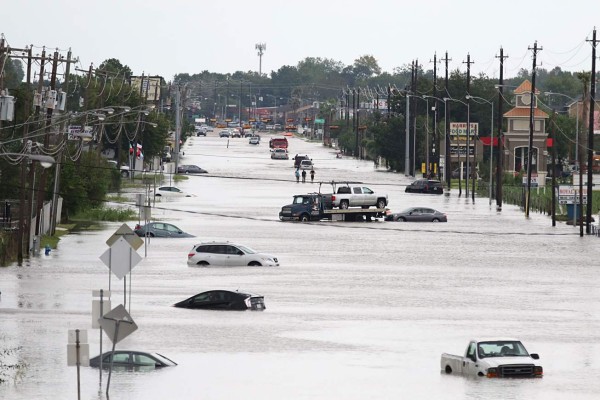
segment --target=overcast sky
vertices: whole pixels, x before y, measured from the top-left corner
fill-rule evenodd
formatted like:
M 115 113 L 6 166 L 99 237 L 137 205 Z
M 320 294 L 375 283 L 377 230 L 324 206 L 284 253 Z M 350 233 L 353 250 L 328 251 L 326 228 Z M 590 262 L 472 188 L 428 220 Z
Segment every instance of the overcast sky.
M 92 62 L 96 66 L 108 58 L 115 58 L 131 68 L 134 74 L 160 75 L 170 81 L 176 73 L 198 73 L 204 70 L 213 72 L 258 71 L 259 61 L 255 47 L 257 43 L 266 43 L 261 72 L 269 74 L 284 65 L 294 65 L 306 57 L 330 58 L 348 65 L 363 54 L 374 55 L 383 70 L 389 72 L 416 59 L 427 69 L 432 69 L 434 52 L 441 59 L 448 50 L 450 68 L 464 70 L 467 53 L 471 55 L 473 75 L 482 72 L 491 77 L 498 77 L 498 56 L 501 45 L 509 57 L 506 61 L 505 77 L 515 76 L 520 68 L 532 68 L 531 52 L 527 50 L 537 41 L 543 49 L 537 58 L 548 71 L 556 66 L 569 71 L 591 70 L 591 45 L 584 40 L 591 39 L 594 26 L 600 26 L 600 0 L 540 1 L 506 0 L 374 0 L 368 1 L 346 0 L 243 0 L 101 0 L 2 0 L 2 21 L 0 29 L 11 47 L 20 48 L 33 44 L 37 54 L 43 45 L 50 49 L 71 50 L 80 61 L 79 68 L 87 69 Z

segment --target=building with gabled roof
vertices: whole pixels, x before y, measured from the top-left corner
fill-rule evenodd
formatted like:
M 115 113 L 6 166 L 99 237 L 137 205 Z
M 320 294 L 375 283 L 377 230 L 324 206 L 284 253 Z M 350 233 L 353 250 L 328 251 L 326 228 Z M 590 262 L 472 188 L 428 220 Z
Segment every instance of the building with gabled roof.
M 529 155 L 530 117 L 532 95 L 532 83 L 527 79 L 515 89 L 515 107 L 502 116 L 507 119 L 507 130 L 504 134 L 504 148 L 503 163 L 506 172 L 516 174 L 522 172 L 526 174 Z M 533 145 L 531 155 L 532 181 L 534 185 L 544 186 L 547 174 L 547 142 L 546 121 L 550 116 L 537 107 L 538 96 L 540 93 L 536 88 L 533 98 L 534 127 L 533 132 Z

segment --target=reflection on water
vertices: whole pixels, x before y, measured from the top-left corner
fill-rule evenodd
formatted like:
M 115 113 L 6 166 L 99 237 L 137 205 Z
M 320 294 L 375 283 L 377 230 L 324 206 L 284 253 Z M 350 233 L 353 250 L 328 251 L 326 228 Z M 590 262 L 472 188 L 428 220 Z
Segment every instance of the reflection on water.
M 294 194 L 319 190 L 317 184 L 296 184 L 292 164 L 270 159 L 267 146 L 250 146 L 246 140 L 231 139 L 227 149 L 225 141 L 210 137 L 193 139 L 185 148 L 185 162 L 206 168 L 212 173 L 176 183 L 179 188 L 197 196 L 157 203 L 153 217 L 176 224 L 196 238 L 149 240 L 146 257 L 132 272 L 131 314 L 140 329 L 117 345 L 118 349 L 154 350 L 178 362 L 178 366 L 151 371 L 116 371 L 111 380 L 111 397 L 121 399 L 197 398 L 334 399 L 448 398 L 457 399 L 593 399 L 600 393 L 599 372 L 600 292 L 597 272 L 598 238 L 578 236 L 578 229 L 561 224 L 552 229 L 549 218 L 534 214 L 527 220 L 518 209 L 506 205 L 500 214 L 483 199 L 473 202 L 452 192 L 449 197 L 403 193 L 410 178 L 373 169 L 372 163 L 336 158 L 333 150 L 291 138 L 289 152 L 311 154 L 320 180 L 348 180 L 365 182 L 374 190 L 388 193 L 393 212 L 412 206 L 429 206 L 448 214 L 448 224 L 391 223 L 281 223 L 277 218 L 280 207 L 290 202 Z M 122 224 L 110 222 L 100 230 L 65 236 L 52 254 L 35 258 L 23 265 L 0 269 L 0 326 L 3 348 L 21 346 L 19 357 L 27 366 L 19 384 L 0 384 L 0 398 L 17 399 L 75 398 L 76 392 L 76 369 L 66 366 L 67 329 L 87 329 L 92 357 L 99 353 L 99 331 L 90 329 L 92 289 L 108 288 L 108 269 L 98 258 L 106 249 L 105 240 Z M 441 352 L 461 354 L 470 338 L 520 338 L 531 352 L 539 353 L 546 375 L 540 380 L 505 380 L 469 379 L 441 374 L 439 364 Z M 191 268 L 186 265 L 187 253 L 195 243 L 213 240 L 234 241 L 277 256 L 282 266 L 274 268 Z M 242 290 L 264 295 L 269 307 L 263 314 L 179 309 L 171 306 L 179 300 L 209 289 Z M 98 390 L 98 369 L 81 368 L 83 399 L 105 399 L 103 392 Z M 113 307 L 123 301 L 123 282 L 112 277 Z M 104 352 L 111 342 L 104 339 Z

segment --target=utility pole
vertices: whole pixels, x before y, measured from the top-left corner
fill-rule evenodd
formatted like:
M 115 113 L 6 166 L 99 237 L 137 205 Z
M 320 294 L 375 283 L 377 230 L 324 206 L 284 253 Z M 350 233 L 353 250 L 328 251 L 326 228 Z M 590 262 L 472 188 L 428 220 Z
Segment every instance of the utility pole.
M 433 80 L 433 85 L 434 109 L 434 133 L 432 149 L 433 149 L 433 162 L 437 167 L 437 172 L 439 175 L 439 140 L 437 128 L 436 124 L 437 124 L 438 109 L 437 104 L 438 100 L 437 85 L 437 54 L 438 53 L 434 52 L 433 65 L 434 63 Z M 427 166 L 427 170 L 429 173 L 429 162 Z M 436 154 L 436 145 L 438 149 Z M 428 155 L 429 153 L 429 149 L 427 149 Z
M 262 74 L 262 57 L 266 48 L 266 43 L 258 43 L 255 45 L 255 49 L 258 50 L 259 62 L 259 76 L 263 75 Z
M 448 109 L 449 105 L 447 101 L 445 101 L 445 143 L 445 149 L 444 172 L 446 180 L 447 191 L 451 190 L 451 176 L 452 172 L 451 165 L 450 148 L 449 121 L 447 117 L 449 113 Z M 448 62 L 452 60 L 448 58 L 448 53 L 446 50 L 445 54 L 445 58 L 440 61 L 445 61 L 445 88 L 446 94 L 443 98 L 449 97 L 449 77 Z
M 356 128 L 355 133 L 356 131 L 355 140 L 355 152 L 357 159 L 360 159 L 359 138 L 359 132 L 360 110 L 360 86 L 357 90 L 357 99 L 356 103 L 357 105 L 356 118 L 356 122 L 355 124 Z
M 504 81 L 503 77 L 504 61 L 509 56 L 504 56 L 502 47 L 501 47 L 499 56 L 496 57 L 500 59 L 499 83 L 498 88 L 499 92 L 498 99 L 498 114 L 497 118 L 498 134 L 498 152 L 496 178 L 496 191 L 497 189 L 496 197 L 497 211 L 502 211 L 503 191 L 503 175 L 504 149 L 504 139 L 502 127 L 503 109 L 503 100 Z
M 181 134 L 181 88 L 178 84 L 176 88 L 175 107 L 176 115 L 175 146 L 175 172 L 177 172 L 179 160 L 179 151 L 180 145 L 179 145 Z
M 552 197 L 551 208 L 552 226 L 555 227 L 556 225 L 556 132 L 556 122 L 555 120 L 556 116 L 556 112 L 553 108 L 552 119 L 551 118 L 552 124 L 551 134 L 552 144 Z
M 52 195 L 52 204 L 51 202 L 52 209 L 50 217 L 50 235 L 54 235 L 55 233 L 57 223 L 58 199 L 58 194 L 60 186 L 60 173 L 64 148 L 63 144 L 57 158 L 55 168 L 54 187 Z M 72 51 L 69 49 L 66 62 L 67 63 L 64 78 L 64 95 L 67 96 L 69 87 L 69 81 Z M 62 122 L 59 134 L 64 141 L 65 138 L 65 123 Z M 67 104 L 65 100 L 65 110 L 62 112 L 66 112 Z
M 470 129 L 470 65 L 475 62 L 470 61 L 470 54 L 468 53 L 466 62 L 462 62 L 467 64 L 467 80 L 466 85 L 467 99 L 467 127 L 466 150 L 466 185 L 465 183 L 466 196 L 468 199 L 469 195 L 469 179 L 473 179 L 472 201 L 474 202 L 475 198 L 475 181 L 474 177 L 470 177 L 472 173 L 470 167 L 471 160 L 470 147 L 471 142 L 470 139 L 471 134 Z M 474 152 L 474 157 L 475 159 L 476 152 Z M 476 149 L 476 141 L 474 146 Z
M 530 205 L 532 165 L 532 160 L 534 128 L 534 116 L 535 94 L 536 68 L 537 52 L 543 50 L 543 48 L 537 46 L 537 41 L 535 40 L 533 48 L 529 47 L 529 50 L 533 50 L 532 80 L 532 85 L 530 103 L 529 140 L 528 145 L 527 168 L 527 175 L 526 200 L 525 198 L 526 205 L 525 216 L 529 218 Z M 581 177 L 581 170 L 580 172 L 580 179 Z
M 412 93 L 413 93 L 413 129 L 412 152 L 411 174 L 414 178 L 416 175 L 416 138 L 417 116 L 417 96 L 418 70 L 419 66 L 417 58 L 414 65 L 414 73 Z
M 587 40 L 592 43 L 592 63 L 590 97 L 589 124 L 588 129 L 588 136 L 587 185 L 587 193 L 586 222 L 586 234 L 590 235 L 591 229 L 592 197 L 593 178 L 592 173 L 594 146 L 594 116 L 596 83 L 596 46 L 598 42 L 596 39 L 596 29 L 594 28 L 593 33 L 593 37 L 591 41 Z M 581 181 L 582 174 L 580 169 L 580 179 Z

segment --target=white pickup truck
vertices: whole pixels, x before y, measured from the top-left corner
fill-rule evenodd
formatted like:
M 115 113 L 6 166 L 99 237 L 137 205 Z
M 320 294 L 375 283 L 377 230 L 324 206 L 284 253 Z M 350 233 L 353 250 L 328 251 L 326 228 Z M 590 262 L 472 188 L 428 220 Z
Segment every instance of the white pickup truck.
M 338 186 L 332 195 L 332 203 L 334 207 L 338 207 L 341 209 L 347 209 L 350 207 L 360 207 L 367 208 L 374 205 L 377 209 L 382 209 L 386 207 L 388 203 L 388 196 L 384 194 L 378 194 L 367 187 L 360 185 L 352 185 L 348 184 L 346 185 Z
M 444 353 L 441 357 L 441 370 L 448 374 L 459 374 L 492 378 L 510 378 L 543 377 L 543 368 L 538 362 L 539 354 L 529 354 L 521 342 L 515 339 L 492 340 L 471 340 L 463 356 L 453 355 Z

